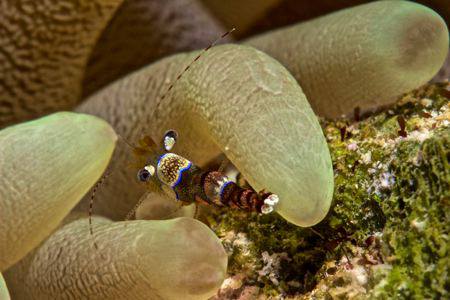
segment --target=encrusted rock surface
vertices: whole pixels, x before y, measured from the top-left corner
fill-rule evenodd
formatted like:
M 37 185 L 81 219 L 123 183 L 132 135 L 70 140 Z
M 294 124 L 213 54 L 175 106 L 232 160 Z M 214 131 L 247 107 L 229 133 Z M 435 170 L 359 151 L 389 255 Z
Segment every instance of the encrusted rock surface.
M 450 231 L 448 203 L 450 195 L 449 164 L 450 134 L 450 91 L 448 83 L 423 87 L 404 96 L 392 107 L 359 122 L 344 120 L 336 122 L 323 121 L 322 125 L 331 150 L 336 184 L 332 209 L 325 220 L 311 229 L 304 229 L 293 226 L 276 216 L 262 216 L 216 211 L 207 217 L 212 227 L 221 238 L 230 257 L 229 276 L 219 293 L 218 299 L 248 299 L 245 295 L 251 291 L 256 296 L 274 296 L 289 299 L 331 298 L 342 299 L 380 298 L 384 299 L 441 298 L 448 294 L 449 279 L 447 275 L 449 263 L 448 235 Z M 406 124 L 403 132 L 398 121 L 402 117 Z

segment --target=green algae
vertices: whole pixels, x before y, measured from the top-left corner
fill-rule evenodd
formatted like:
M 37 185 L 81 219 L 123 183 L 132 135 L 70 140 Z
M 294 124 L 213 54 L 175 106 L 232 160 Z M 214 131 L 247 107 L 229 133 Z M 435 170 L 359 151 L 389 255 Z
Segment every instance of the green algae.
M 422 144 L 418 143 L 400 143 L 398 150 L 398 155 L 401 159 L 396 159 L 391 165 L 392 170 L 400 180 L 393 188 L 392 194 L 383 202 L 383 210 L 388 220 L 384 233 L 385 247 L 383 251 L 384 256 L 391 259 L 393 268 L 381 287 L 376 286 L 373 293 L 382 298 L 431 298 L 440 298 L 447 294 L 450 289 L 450 282 L 448 276 L 448 270 L 450 263 L 448 252 L 450 225 L 450 171 L 448 161 L 450 157 L 450 132 L 448 127 L 440 130 Z M 420 166 L 404 163 L 413 161 L 419 154 L 421 158 Z
M 450 287 L 447 271 L 449 264 L 448 251 L 450 180 L 448 163 L 449 157 L 449 101 L 448 83 L 425 86 L 404 96 L 392 107 L 358 122 L 348 120 L 330 121 L 323 120 L 322 125 L 332 156 L 335 184 L 333 206 L 326 219 L 311 229 L 300 228 L 290 224 L 277 215 L 258 216 L 218 209 L 206 218 L 211 226 L 221 238 L 229 254 L 229 273 L 232 279 L 238 275 L 242 282 L 233 292 L 235 296 L 245 291 L 247 287 L 257 287 L 260 294 L 267 296 L 284 296 L 298 298 L 316 297 L 333 298 L 442 298 Z M 406 137 L 400 137 L 399 116 L 405 120 Z M 227 292 L 225 286 L 220 293 Z

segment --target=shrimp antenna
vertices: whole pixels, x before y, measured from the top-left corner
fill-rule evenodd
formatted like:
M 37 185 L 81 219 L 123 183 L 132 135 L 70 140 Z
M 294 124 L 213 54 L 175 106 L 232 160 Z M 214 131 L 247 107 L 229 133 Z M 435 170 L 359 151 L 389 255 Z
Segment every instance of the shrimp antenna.
M 223 34 L 213 42 L 201 51 L 185 68 L 176 78 L 170 85 L 163 95 L 161 97 L 161 101 L 165 98 L 174 86 L 181 78 L 198 59 L 206 52 L 221 40 L 234 31 L 235 31 L 235 28 L 232 28 L 232 29 L 228 31 Z
M 90 234 L 94 242 L 94 246 L 98 251 L 98 246 L 96 242 L 95 241 L 92 222 L 93 209 L 94 199 L 95 201 L 95 196 L 99 188 L 105 183 L 107 179 L 112 173 L 112 171 L 106 171 L 103 176 L 99 179 L 93 188 L 92 191 L 90 198 L 88 214 L 89 222 L 89 228 Z M 122 136 L 118 135 L 125 143 L 127 145 L 132 148 L 135 152 L 136 153 L 142 153 L 148 151 L 148 150 L 135 146 L 129 142 L 124 138 Z M 146 140 L 146 142 L 145 146 L 148 147 L 152 147 L 152 141 L 150 141 Z
M 124 220 L 125 221 L 131 220 L 134 216 L 135 219 L 135 216 L 136 212 L 140 205 L 144 202 L 145 198 L 143 197 L 141 197 L 137 203 L 135 205 L 127 214 Z
M 175 85 L 189 69 L 203 54 L 228 35 L 235 31 L 235 28 L 233 28 L 226 32 L 199 53 L 184 69 L 176 78 L 161 97 L 161 102 L 165 98 Z M 98 246 L 95 241 L 94 236 L 92 222 L 93 202 L 94 204 L 95 195 L 99 187 L 105 182 L 107 178 L 112 173 L 106 172 L 102 177 L 95 185 L 92 192 L 90 199 L 89 210 L 89 228 L 90 234 L 94 241 L 94 246 L 98 251 Z M 147 148 L 154 148 L 155 144 L 147 135 L 142 141 Z M 120 136 L 126 144 L 132 148 L 137 153 L 147 150 L 137 146 L 137 147 L 132 144 L 122 137 Z M 126 215 L 126 221 L 132 218 L 142 201 L 139 201 L 130 212 Z
M 133 149 L 137 149 L 137 147 L 135 146 L 130 142 L 126 139 L 120 135 L 119 136 L 125 143 L 126 144 L 131 148 Z
M 90 199 L 89 209 L 88 213 L 89 219 L 89 228 L 90 234 L 93 240 L 94 246 L 98 251 L 98 246 L 95 240 L 93 232 L 92 219 L 93 206 L 95 195 L 98 189 L 105 181 L 110 174 L 109 172 L 106 172 L 95 185 L 92 191 L 92 193 Z

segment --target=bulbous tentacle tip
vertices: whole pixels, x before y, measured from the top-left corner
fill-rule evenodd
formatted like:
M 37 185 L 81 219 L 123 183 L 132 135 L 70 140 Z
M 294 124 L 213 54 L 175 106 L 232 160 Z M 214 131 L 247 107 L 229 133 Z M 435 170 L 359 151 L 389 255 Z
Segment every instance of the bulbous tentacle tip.
M 430 8 L 410 1 L 372 1 L 372 2 L 344 9 L 316 19 L 272 31 L 249 39 L 246 43 L 264 51 L 284 64 L 291 72 L 301 85 L 316 114 L 330 118 L 339 118 L 343 115 L 351 116 L 355 107 L 359 107 L 362 112 L 391 104 L 401 95 L 428 82 L 439 70 L 443 64 L 448 50 L 448 29 L 443 19 Z
M 190 287 L 186 292 L 191 296 L 202 299 L 202 297 L 211 297 L 215 295 L 219 289 L 225 279 L 226 275 L 226 268 L 221 270 L 210 264 L 201 262 L 199 264 L 193 267 L 189 271 L 189 276 L 180 276 L 180 284 Z
M 58 226 L 61 221 L 94 184 L 105 170 L 112 154 L 117 137 L 112 128 L 104 121 L 96 117 L 68 112 L 60 112 L 35 120 L 8 127 L 0 131 L 0 155 L 2 159 L 2 166 L 0 170 L 0 194 L 0 228 L 0 270 L 5 270 L 22 258 L 50 234 Z M 47 213 L 51 206 L 51 216 Z M 24 223 L 28 226 L 17 226 Z
M 94 248 L 92 238 L 88 233 L 88 224 L 84 218 L 67 224 L 58 230 L 38 248 L 31 258 L 23 260 L 5 274 L 13 296 L 24 299 L 33 298 L 46 299 L 62 297 L 105 299 L 207 299 L 215 294 L 225 278 L 228 258 L 219 239 L 205 224 L 190 218 L 182 218 L 160 221 L 140 221 L 112 222 L 94 216 L 95 232 L 95 240 L 99 249 Z M 56 263 L 49 264 L 45 263 L 49 256 L 54 257 Z M 66 272 L 59 272 L 60 268 L 64 268 Z M 23 289 L 24 284 L 30 288 Z M 67 243 L 74 247 L 66 247 Z M 45 285 L 47 289 L 40 288 Z
M 173 56 L 142 69 L 123 79 L 94 95 L 80 107 L 80 111 L 102 115 L 113 123 L 123 119 L 129 131 L 136 135 L 149 130 L 136 118 L 129 118 L 126 113 L 142 106 L 142 118 L 150 118 L 154 121 L 152 139 L 162 141 L 163 129 L 175 128 L 182 138 L 176 143 L 176 152 L 201 166 L 217 156 L 221 149 L 255 190 L 267 190 L 278 195 L 283 203 L 289 208 L 301 205 L 294 211 L 307 213 L 309 202 L 305 203 L 297 196 L 319 192 L 333 185 L 333 179 L 330 155 L 319 123 L 299 85 L 288 71 L 276 60 L 252 47 L 236 45 L 222 45 L 210 49 L 178 82 L 167 98 L 162 101 L 157 93 L 158 89 L 148 89 L 148 84 L 141 85 L 150 78 L 165 91 L 162 78 L 151 75 L 167 72 L 167 78 L 174 80 L 199 53 L 182 54 Z M 118 186 L 108 199 L 108 207 L 117 207 L 126 197 L 120 197 L 120 193 L 129 196 L 129 186 Z M 108 110 L 112 106 L 121 107 L 121 110 Z M 221 70 L 210 77 L 211 70 Z M 141 92 L 130 93 L 130 89 Z M 114 103 L 109 102 L 113 94 Z M 126 160 L 123 155 L 120 160 Z
M 166 295 L 167 299 L 206 299 L 215 295 L 218 290 L 225 279 L 228 261 L 228 256 L 220 241 L 215 234 L 203 223 L 190 217 L 182 217 L 163 221 L 150 221 L 158 224 L 160 231 L 158 234 L 164 243 L 157 242 L 160 248 L 158 251 L 164 251 L 167 258 L 172 260 L 165 265 L 177 271 L 172 274 L 169 272 L 162 272 L 160 277 L 155 283 L 159 285 L 161 295 Z M 144 261 L 149 264 L 155 264 L 155 257 L 147 255 Z M 147 248 L 155 253 L 155 245 L 143 245 L 141 246 Z
M 324 206 L 326 207 L 321 207 L 306 213 L 299 212 L 295 213 L 296 212 L 287 213 L 283 211 L 278 210 L 277 212 L 284 218 L 291 223 L 296 225 L 300 227 L 310 227 L 315 225 L 321 222 L 327 215 L 331 206 Z
M 286 199 L 284 196 L 282 199 L 277 205 L 276 211 L 289 222 L 301 227 L 308 227 L 316 225 L 326 217 L 331 208 L 334 188 L 334 182 L 331 170 L 328 176 L 314 178 L 314 185 L 303 187 L 304 192 L 295 194 L 286 192 Z
M 406 71 L 415 72 L 419 71 L 426 74 L 430 73 L 429 77 L 435 74 L 444 63 L 448 52 L 449 44 L 449 32 L 445 20 L 438 14 L 430 8 L 418 4 L 404 3 L 404 10 L 396 14 L 391 22 L 386 29 L 386 34 L 390 34 L 396 41 L 398 52 L 394 56 L 397 67 L 400 67 Z
M 98 135 L 97 139 L 98 138 L 102 138 L 111 142 L 115 144 L 119 138 L 116 133 L 109 123 L 102 119 L 93 115 L 66 111 L 55 113 L 41 119 L 49 118 L 49 120 L 55 120 L 55 121 L 68 124 L 68 126 L 76 126 L 80 130 L 80 134 L 85 134 Z

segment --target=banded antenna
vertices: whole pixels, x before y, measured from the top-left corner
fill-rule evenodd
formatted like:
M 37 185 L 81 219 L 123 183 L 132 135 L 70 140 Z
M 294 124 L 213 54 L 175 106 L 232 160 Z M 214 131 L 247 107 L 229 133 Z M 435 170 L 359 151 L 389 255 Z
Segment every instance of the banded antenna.
M 232 28 L 232 29 L 228 31 L 223 34 L 217 39 L 201 51 L 185 68 L 176 78 L 170 85 L 166 91 L 161 97 L 161 102 L 162 102 L 174 86 L 181 78 L 200 57 L 211 48 L 218 42 L 225 37 L 235 31 L 235 28 Z
M 163 101 L 174 86 L 191 67 L 195 62 L 199 60 L 201 56 L 218 43 L 218 42 L 236 30 L 233 28 L 226 32 L 205 48 L 191 61 L 169 86 L 166 91 L 162 94 L 160 104 Z M 102 177 L 96 184 L 93 189 L 90 199 L 89 210 L 88 214 L 89 218 L 89 231 L 94 243 L 94 247 L 98 250 L 98 246 L 95 241 L 92 223 L 93 206 L 94 202 L 95 194 L 100 186 L 104 183 L 107 178 L 112 173 L 105 173 Z M 131 218 L 142 201 L 137 203 L 133 209 L 127 214 L 126 218 L 127 220 Z M 126 140 L 122 138 L 128 145 L 137 151 L 141 149 L 140 147 L 136 147 L 134 146 Z

